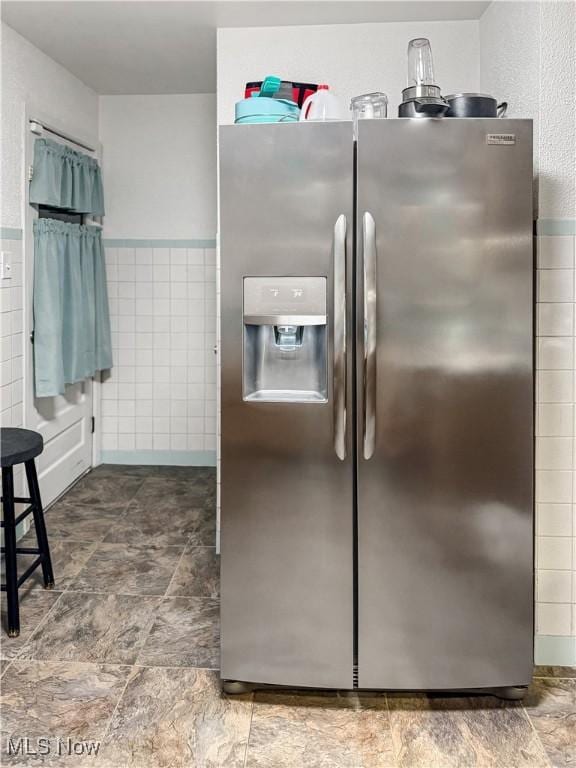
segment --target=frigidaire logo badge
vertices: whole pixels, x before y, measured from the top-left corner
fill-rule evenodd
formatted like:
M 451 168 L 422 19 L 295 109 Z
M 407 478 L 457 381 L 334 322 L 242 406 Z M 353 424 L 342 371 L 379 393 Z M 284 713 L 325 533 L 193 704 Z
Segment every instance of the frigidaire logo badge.
M 71 738 L 49 737 L 40 737 L 34 738 L 22 737 L 18 738 L 12 737 L 6 739 L 5 752 L 8 756 L 39 757 L 48 755 L 62 757 L 76 756 L 81 757 L 97 757 L 100 747 L 100 741 L 78 741 Z
M 497 134 L 486 134 L 486 144 L 491 145 L 514 145 L 516 142 L 516 134 L 508 134 L 501 133 Z

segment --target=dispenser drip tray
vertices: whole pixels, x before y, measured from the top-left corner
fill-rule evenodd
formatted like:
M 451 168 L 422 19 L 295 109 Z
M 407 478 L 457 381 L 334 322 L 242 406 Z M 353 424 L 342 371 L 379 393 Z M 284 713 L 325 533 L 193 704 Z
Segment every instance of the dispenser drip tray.
M 295 331 L 292 327 L 279 333 L 276 325 L 246 325 L 244 327 L 244 353 L 243 398 L 248 401 L 269 402 L 327 402 L 326 348 L 326 325 L 299 326 Z
M 315 391 L 293 390 L 259 390 L 248 395 L 243 398 L 247 401 L 274 402 L 327 402 L 326 396 L 319 392 Z

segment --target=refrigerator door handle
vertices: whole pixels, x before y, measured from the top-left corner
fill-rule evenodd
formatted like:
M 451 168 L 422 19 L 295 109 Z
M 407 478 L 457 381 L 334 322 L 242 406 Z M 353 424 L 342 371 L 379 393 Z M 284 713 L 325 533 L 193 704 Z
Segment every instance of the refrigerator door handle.
M 347 224 L 346 216 L 341 213 L 336 222 L 334 228 L 333 279 L 334 301 L 333 344 L 334 352 L 333 375 L 334 388 L 333 405 L 333 418 L 334 450 L 340 460 L 344 460 L 346 456 L 346 356 L 347 350 L 346 327 L 346 246 Z
M 363 457 L 366 461 L 374 455 L 376 435 L 376 358 L 377 336 L 377 315 L 376 264 L 377 260 L 376 241 L 376 227 L 374 218 L 368 211 L 363 214 L 363 299 L 364 321 L 363 408 Z

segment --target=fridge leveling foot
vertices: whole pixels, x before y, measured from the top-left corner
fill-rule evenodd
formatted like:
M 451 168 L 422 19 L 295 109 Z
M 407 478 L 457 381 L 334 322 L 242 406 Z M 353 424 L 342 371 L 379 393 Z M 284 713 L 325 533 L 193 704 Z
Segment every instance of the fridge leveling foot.
M 223 680 L 222 683 L 222 689 L 225 694 L 232 695 L 239 695 L 251 692 L 254 688 L 253 684 L 238 681 L 230 680 Z
M 527 686 L 511 686 L 507 687 L 504 687 L 492 689 L 491 693 L 499 699 L 511 701 L 521 701 L 524 697 L 527 690 Z

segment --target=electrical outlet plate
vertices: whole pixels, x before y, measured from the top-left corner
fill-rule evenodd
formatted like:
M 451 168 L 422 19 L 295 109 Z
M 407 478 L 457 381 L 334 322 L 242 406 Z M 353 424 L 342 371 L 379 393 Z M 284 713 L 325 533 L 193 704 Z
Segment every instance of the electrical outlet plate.
M 12 275 L 12 253 L 7 251 L 2 251 L 0 254 L 0 280 L 4 280 L 11 279 Z

